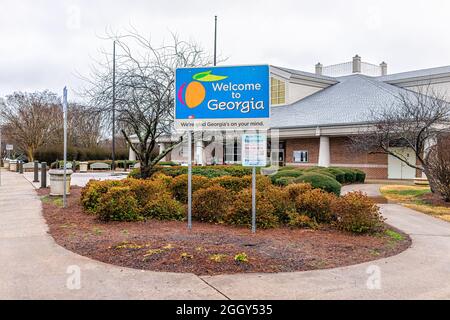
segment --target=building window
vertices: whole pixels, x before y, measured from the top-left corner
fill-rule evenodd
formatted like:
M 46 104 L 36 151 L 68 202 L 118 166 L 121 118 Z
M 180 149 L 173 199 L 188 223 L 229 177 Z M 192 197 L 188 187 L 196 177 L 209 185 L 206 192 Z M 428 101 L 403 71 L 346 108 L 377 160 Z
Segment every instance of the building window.
M 225 163 L 230 164 L 234 164 L 241 163 L 241 142 L 240 138 L 232 137 L 227 137 L 225 138 L 224 149 Z
M 271 80 L 271 103 L 272 105 L 285 104 L 286 102 L 286 86 L 285 82 L 272 77 Z
M 304 163 L 309 162 L 309 160 L 308 151 L 294 151 L 293 153 L 294 163 Z

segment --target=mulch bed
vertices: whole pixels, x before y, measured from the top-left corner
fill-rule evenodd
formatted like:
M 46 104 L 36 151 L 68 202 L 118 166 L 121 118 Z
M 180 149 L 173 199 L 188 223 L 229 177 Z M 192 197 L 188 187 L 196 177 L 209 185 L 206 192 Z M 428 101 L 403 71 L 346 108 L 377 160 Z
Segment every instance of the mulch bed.
M 316 230 L 282 228 L 266 230 L 258 230 L 255 235 L 245 228 L 194 222 L 193 231 L 188 231 L 186 222 L 171 221 L 117 222 L 103 223 L 91 215 L 84 213 L 80 204 L 80 188 L 72 188 L 68 201 L 68 208 L 64 210 L 57 201 L 51 201 L 48 196 L 49 190 L 39 190 L 38 194 L 43 197 L 44 216 L 49 226 L 49 232 L 59 245 L 79 254 L 104 262 L 125 267 L 157 271 L 176 272 L 189 272 L 199 275 L 207 275 L 249 272 L 286 272 L 330 268 L 355 264 L 398 254 L 410 246 L 411 242 L 409 237 L 404 234 L 404 240 L 396 241 L 386 235 L 360 236 L 334 230 L 326 227 Z M 238 262 L 234 260 L 235 255 L 243 252 L 247 254 L 249 262 Z M 220 255 L 220 262 L 211 260 L 212 255 Z

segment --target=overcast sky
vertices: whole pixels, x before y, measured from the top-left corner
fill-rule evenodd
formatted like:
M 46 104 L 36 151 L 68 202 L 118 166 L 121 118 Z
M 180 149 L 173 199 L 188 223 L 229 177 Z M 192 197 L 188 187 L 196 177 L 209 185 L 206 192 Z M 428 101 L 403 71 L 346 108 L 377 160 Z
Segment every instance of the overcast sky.
M 352 0 L 251 1 L 175 0 L 131 0 L 127 1 L 91 0 L 0 0 L 0 97 L 19 90 L 26 91 L 49 89 L 59 93 L 64 85 L 76 90 L 82 85 L 75 73 L 87 74 L 93 58 L 98 57 L 100 48 L 110 48 L 112 44 L 100 39 L 108 28 L 120 31 L 132 25 L 146 35 L 151 35 L 156 44 L 169 37 L 169 31 L 177 32 L 182 38 L 194 40 L 212 53 L 214 14 L 219 15 L 218 50 L 221 55 L 229 57 L 227 64 L 243 64 L 266 63 L 313 72 L 315 63 L 320 62 L 326 65 L 348 61 L 357 53 L 366 61 L 378 64 L 383 60 L 388 63 L 389 73 L 446 65 L 450 65 L 450 18 L 450 0 L 392 0 L 388 1 Z

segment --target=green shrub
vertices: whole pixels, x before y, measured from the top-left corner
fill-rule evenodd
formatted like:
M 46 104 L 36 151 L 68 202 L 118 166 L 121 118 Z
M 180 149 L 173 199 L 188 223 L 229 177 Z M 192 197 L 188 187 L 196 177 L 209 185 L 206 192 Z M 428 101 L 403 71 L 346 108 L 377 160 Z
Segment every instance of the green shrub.
M 292 177 L 296 178 L 301 176 L 304 172 L 300 170 L 282 170 L 284 171 L 279 171 L 271 176 L 271 180 L 275 183 L 279 178 L 286 177 Z
M 318 188 L 323 190 L 327 192 L 333 193 L 337 195 L 340 195 L 342 185 L 335 179 L 325 175 L 319 173 L 309 172 L 311 173 L 306 173 L 300 177 L 295 179 L 294 182 L 298 183 L 302 183 L 302 182 L 311 184 L 313 188 Z
M 332 209 L 337 218 L 335 223 L 338 229 L 358 233 L 377 232 L 383 229 L 383 224 L 384 220 L 381 215 L 378 206 L 366 195 L 361 192 L 352 192 L 333 200 Z
M 174 162 L 170 161 L 162 161 L 158 162 L 158 165 L 163 166 L 174 166 L 178 165 Z
M 213 178 L 218 177 L 229 175 L 229 174 L 227 171 L 223 170 L 219 170 L 214 168 L 204 167 L 194 167 L 192 170 L 192 174 L 195 175 L 204 176 L 209 178 Z
M 141 173 L 140 168 L 135 168 L 133 169 L 132 169 L 128 175 L 129 179 L 130 178 L 140 179 L 141 175 Z
M 315 229 L 319 226 L 318 225 L 315 221 L 315 220 L 306 215 L 300 214 L 295 211 L 292 211 L 288 213 L 289 220 L 288 221 L 288 226 L 292 227 L 293 228 L 306 228 Z
M 295 177 L 280 177 L 273 181 L 273 182 L 275 185 L 280 186 L 288 186 L 290 184 L 294 183 L 294 180 L 297 178 Z
M 245 176 L 253 174 L 252 173 L 252 168 L 246 167 L 244 167 L 240 165 L 231 165 L 233 166 L 227 165 L 224 165 L 220 166 L 213 166 L 210 168 L 216 168 L 225 171 L 229 175 L 237 177 L 241 177 Z M 260 170 L 261 169 L 257 168 L 255 173 L 259 174 Z
M 229 191 L 238 192 L 245 188 L 249 188 L 251 185 L 251 180 L 247 179 L 243 179 L 242 177 L 228 176 L 221 176 L 223 177 L 214 178 L 212 181 L 213 184 L 216 184 L 224 188 Z
M 308 167 L 310 168 L 305 168 L 303 171 L 303 173 L 317 173 L 328 176 L 329 177 L 335 179 L 335 175 L 328 170 L 328 168 L 322 167 Z
M 218 165 L 214 166 L 194 166 L 192 170 L 193 175 L 205 176 L 210 178 L 223 176 L 227 176 L 241 177 L 252 174 L 252 169 L 247 167 L 240 166 L 222 165 Z M 188 173 L 188 166 L 179 166 L 165 167 L 159 166 L 157 169 L 167 175 L 174 177 Z M 259 172 L 259 169 L 256 170 Z
M 107 221 L 137 221 L 142 220 L 139 207 L 138 202 L 132 195 L 131 197 L 131 191 L 129 187 L 119 187 L 115 186 L 117 187 L 112 187 L 104 194 L 100 197 L 99 203 L 97 207 L 96 212 L 100 220 Z
M 188 175 L 181 175 L 174 178 L 173 179 L 170 187 L 173 195 L 175 199 L 183 203 L 187 203 L 188 199 Z M 206 177 L 193 175 L 192 178 L 192 193 L 202 188 L 208 188 L 212 181 Z
M 356 179 L 356 174 L 354 170 L 353 169 L 345 168 L 339 168 L 340 170 L 344 172 L 345 176 L 345 183 L 355 183 Z
M 251 189 L 245 189 L 237 194 L 237 196 L 225 217 L 225 222 L 229 224 L 251 227 L 252 218 L 252 202 Z M 259 228 L 272 228 L 278 226 L 278 220 L 275 214 L 275 208 L 266 198 L 262 197 L 260 193 L 256 193 L 256 210 L 257 214 L 256 219 L 256 223 Z
M 317 222 L 329 223 L 334 221 L 334 215 L 331 208 L 334 201 L 336 197 L 331 193 L 325 192 L 319 189 L 314 189 L 301 194 L 297 197 L 295 202 L 296 210 L 299 214 L 306 215 L 313 219 Z
M 278 171 L 295 170 L 302 170 L 302 168 L 298 166 L 289 165 L 287 166 L 283 166 L 278 168 Z
M 218 185 L 214 185 L 205 189 L 201 189 L 197 191 L 193 194 L 193 205 L 192 203 L 193 218 L 199 221 L 208 222 L 222 222 L 225 215 L 229 209 L 232 202 L 233 198 L 232 194 L 223 187 Z
M 356 177 L 356 182 L 361 183 L 365 183 L 366 175 L 366 173 L 364 171 L 356 169 L 354 169 L 354 170 Z
M 163 192 L 158 194 L 158 196 L 148 201 L 145 205 L 141 211 L 143 217 L 155 219 L 160 220 L 183 220 L 185 217 L 185 210 L 183 205 L 174 199 L 173 199 L 171 194 L 167 192 Z
M 328 168 L 327 170 L 334 175 L 335 179 L 340 183 L 342 184 L 345 183 L 345 172 L 342 170 L 338 168 Z
M 108 180 L 102 181 L 94 180 L 90 180 L 82 190 L 80 200 L 82 205 L 85 210 L 91 213 L 96 213 L 97 208 L 99 204 L 101 196 L 108 192 L 111 187 L 119 186 L 122 182 L 115 180 Z

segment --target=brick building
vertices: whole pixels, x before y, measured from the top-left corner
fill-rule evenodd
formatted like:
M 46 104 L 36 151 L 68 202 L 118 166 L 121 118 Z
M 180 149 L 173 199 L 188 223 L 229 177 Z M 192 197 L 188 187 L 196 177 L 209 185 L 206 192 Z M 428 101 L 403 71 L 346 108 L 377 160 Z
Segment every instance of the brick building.
M 269 137 L 276 134 L 278 147 L 271 143 L 272 159 L 276 158 L 280 165 L 313 166 L 334 166 L 358 168 L 366 172 L 369 178 L 378 179 L 414 179 L 418 174 L 415 170 L 405 165 L 394 157 L 381 154 L 357 154 L 351 150 L 349 137 L 356 134 L 369 123 L 369 112 L 392 105 L 399 94 L 429 86 L 433 89 L 445 93 L 450 93 L 450 66 L 419 70 L 387 75 L 387 63 L 376 65 L 364 62 L 357 54 L 352 61 L 336 65 L 324 66 L 319 63 L 315 66 L 315 73 L 311 73 L 279 67 L 271 66 L 271 130 Z M 193 159 L 198 166 L 213 163 L 240 163 L 240 142 L 239 135 L 229 135 L 221 139 L 213 139 L 208 134 L 194 138 Z M 185 163 L 187 159 L 185 146 L 181 146 L 167 155 L 167 160 Z M 415 153 L 407 148 L 396 148 L 395 152 L 402 154 L 414 162 Z M 160 148 L 163 149 L 170 139 L 160 139 Z M 130 158 L 135 158 L 131 151 Z

